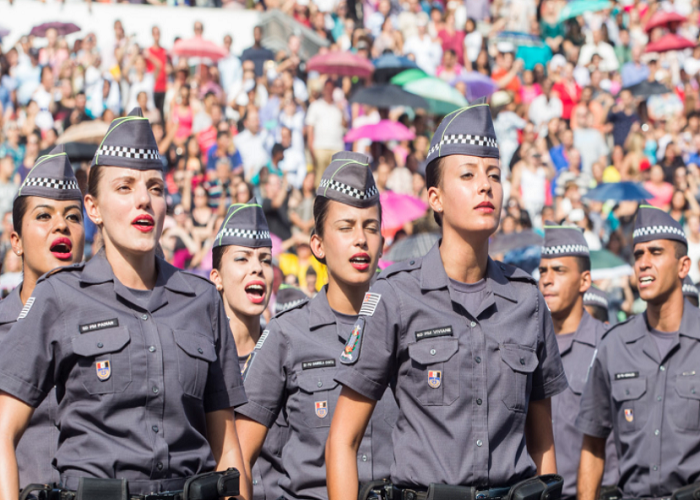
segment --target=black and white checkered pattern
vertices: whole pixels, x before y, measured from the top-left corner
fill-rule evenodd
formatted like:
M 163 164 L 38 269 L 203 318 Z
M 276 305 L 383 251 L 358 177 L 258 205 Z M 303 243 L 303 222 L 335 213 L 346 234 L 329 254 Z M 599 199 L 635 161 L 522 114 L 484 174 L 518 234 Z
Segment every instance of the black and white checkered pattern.
M 225 237 L 236 237 L 250 239 L 270 239 L 270 231 L 258 231 L 246 229 L 237 229 L 226 228 L 221 230 L 217 236 L 217 239 Z
M 79 188 L 77 181 L 73 180 L 54 179 L 38 177 L 27 177 L 23 183 L 22 188 L 33 186 L 34 187 L 41 187 L 60 190 L 78 190 Z
M 695 285 L 687 284 L 683 284 L 682 288 L 682 292 L 685 294 L 700 295 L 700 291 L 698 289 Z
M 594 303 L 602 306 L 606 308 L 608 307 L 608 301 L 603 297 L 595 293 L 585 292 L 583 299 L 584 304 Z
M 643 236 L 656 235 L 671 234 L 679 236 L 685 241 L 686 237 L 684 232 L 682 229 L 672 226 L 649 226 L 647 227 L 643 227 L 636 229 L 633 233 L 633 238 L 638 238 Z
M 375 185 L 366 190 L 361 190 L 340 182 L 330 179 L 322 179 L 319 186 L 324 189 L 327 188 L 333 189 L 347 195 L 359 200 L 363 200 L 371 198 L 377 195 L 379 193 Z
M 456 144 L 464 144 L 482 146 L 490 147 L 498 149 L 498 145 L 495 139 L 490 137 L 468 134 L 451 134 L 443 137 L 441 141 L 433 146 L 427 155 L 431 155 L 441 147 L 445 145 Z
M 152 149 L 139 148 L 115 146 L 102 146 L 99 150 L 98 154 L 100 155 L 120 157 L 134 159 L 159 160 L 160 156 L 158 150 Z
M 589 248 L 584 245 L 569 244 L 571 245 L 562 245 L 547 247 L 542 247 L 542 255 L 552 255 L 578 253 L 584 253 L 588 255 L 590 254 Z

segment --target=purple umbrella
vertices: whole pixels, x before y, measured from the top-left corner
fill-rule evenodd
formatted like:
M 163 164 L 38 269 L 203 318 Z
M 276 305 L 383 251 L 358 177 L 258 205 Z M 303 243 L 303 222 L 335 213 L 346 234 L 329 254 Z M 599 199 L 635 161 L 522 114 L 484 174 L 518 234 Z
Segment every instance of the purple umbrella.
M 0 27 L 0 38 L 2 38 L 10 34 L 10 30 L 3 27 Z
M 382 120 L 378 123 L 365 125 L 351 130 L 344 137 L 344 142 L 354 142 L 363 139 L 369 139 L 375 142 L 381 142 L 395 140 L 411 140 L 415 139 L 415 134 L 401 123 L 388 120 Z
M 59 36 L 63 36 L 80 31 L 82 29 L 73 23 L 57 22 L 49 22 L 34 26 L 29 34 L 38 37 L 46 37 L 46 32 L 50 29 L 55 29 Z
M 478 72 L 471 71 L 469 72 L 465 72 L 456 77 L 454 81 L 451 83 L 454 87 L 457 83 L 461 82 L 465 84 L 467 89 L 466 93 L 466 97 L 469 102 L 482 97 L 488 97 L 497 90 L 498 86 L 491 78 Z

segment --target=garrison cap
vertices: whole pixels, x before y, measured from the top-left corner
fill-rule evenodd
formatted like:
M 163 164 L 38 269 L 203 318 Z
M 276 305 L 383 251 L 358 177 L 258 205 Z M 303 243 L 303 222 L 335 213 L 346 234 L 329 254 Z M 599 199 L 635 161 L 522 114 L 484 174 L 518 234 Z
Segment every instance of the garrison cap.
M 699 301 L 700 301 L 700 292 L 697 286 L 693 282 L 690 276 L 686 276 L 683 281 L 682 290 L 684 297 L 692 297 Z
M 678 241 L 687 245 L 687 240 L 683 229 L 679 223 L 663 210 L 647 205 L 641 205 L 638 210 L 635 221 L 635 226 L 633 234 L 633 244 L 642 243 L 662 239 Z
M 592 285 L 584 294 L 583 299 L 583 306 L 597 306 L 602 307 L 608 309 L 608 298 L 607 293 L 600 289 Z
M 252 199 L 248 203 L 242 204 L 234 204 L 229 207 L 224 221 L 215 239 L 213 248 L 232 245 L 236 245 L 251 248 L 273 247 L 268 226 L 262 207 Z
M 567 226 L 557 225 L 550 221 L 546 221 L 544 226 L 545 232 L 545 240 L 543 248 L 542 246 L 541 259 L 548 259 L 569 256 L 590 258 L 590 253 L 589 248 L 581 230 L 575 226 Z
M 339 152 L 333 155 L 331 162 L 325 170 L 320 181 L 317 191 L 317 195 L 348 205 L 360 208 L 365 208 L 379 203 L 379 193 L 369 166 L 369 157 L 361 153 L 349 152 Z
M 295 307 L 308 299 L 307 295 L 300 289 L 291 285 L 281 284 L 276 295 L 275 314 L 285 311 L 291 308 Z
M 466 155 L 490 158 L 500 158 L 496 135 L 489 105 L 482 98 L 467 106 L 444 117 L 432 139 L 431 144 L 426 161 L 429 163 L 438 158 L 453 155 Z
M 157 144 L 150 125 L 148 119 L 143 116 L 141 109 L 137 107 L 132 110 L 128 116 L 116 118 L 111 122 L 110 126 L 94 156 L 91 166 L 101 165 L 128 168 L 144 171 L 149 170 L 162 170 L 163 166 L 160 157 Z
M 22 184 L 14 200 L 22 196 L 34 196 L 58 200 L 78 200 L 82 201 L 83 197 L 69 160 L 63 145 L 59 145 L 48 154 L 38 158 Z

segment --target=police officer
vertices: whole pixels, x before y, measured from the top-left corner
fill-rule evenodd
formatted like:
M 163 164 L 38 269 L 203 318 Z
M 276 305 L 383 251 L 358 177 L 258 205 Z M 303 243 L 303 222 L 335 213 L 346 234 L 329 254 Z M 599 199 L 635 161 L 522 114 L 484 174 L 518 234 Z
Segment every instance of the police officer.
M 83 259 L 84 236 L 82 197 L 69 160 L 62 146 L 57 146 L 48 155 L 39 157 L 22 184 L 13 202 L 13 232 L 11 236 L 12 250 L 23 259 L 23 281 L 0 304 L 0 341 L 10 331 L 34 290 L 37 280 L 44 274 L 57 267 L 79 262 Z M 58 442 L 58 431 L 54 424 L 56 405 L 55 393 L 53 389 L 34 413 L 16 449 L 20 486 L 42 482 L 59 482 L 57 471 L 51 465 Z
M 624 497 L 668 497 L 676 489 L 698 480 L 700 476 L 700 459 L 697 452 L 700 435 L 700 312 L 683 298 L 682 283 L 690 268 L 686 238 L 680 224 L 664 211 L 643 205 L 637 213 L 633 235 L 635 270 L 640 296 L 647 304 L 647 311 L 613 327 L 598 348 L 581 401 L 576 427 L 584 434 L 578 484 L 580 500 L 593 500 L 602 478 L 605 458 L 605 440 L 613 431 L 616 438 L 620 476 L 619 486 Z
M 0 348 L 0 498 L 17 500 L 18 480 L 12 443 L 19 439 L 34 410 L 56 386 L 59 439 L 54 462 L 65 490 L 86 492 L 98 483 L 99 498 L 113 498 L 126 487 L 131 496 L 182 489 L 186 478 L 218 468 L 237 467 L 241 473 L 241 494 L 249 499 L 249 487 L 236 437 L 233 407 L 246 401 L 234 343 L 220 296 L 210 281 L 181 272 L 154 255 L 165 217 L 164 181 L 156 143 L 147 120 L 138 108 L 128 116 L 113 121 L 93 159 L 85 203 L 87 214 L 100 227 L 105 247 L 88 262 L 62 268 L 41 278 Z
M 684 278 L 682 288 L 684 297 L 693 305 L 697 308 L 700 300 L 700 292 L 697 287 L 693 282 L 689 275 Z
M 584 388 L 589 368 L 597 347 L 608 330 L 605 324 L 592 318 L 584 308 L 584 298 L 591 288 L 591 281 L 589 248 L 582 232 L 576 227 L 556 225 L 549 221 L 545 223 L 545 243 L 541 253 L 539 289 L 543 295 L 551 313 L 559 349 L 569 385 L 567 390 L 552 398 L 552 415 L 558 474 L 564 478 L 563 498 L 576 499 L 577 475 L 583 436 L 575 427 L 575 421 L 578 414 L 580 398 Z M 605 475 L 602 484 L 616 486 L 618 479 L 617 458 L 614 446 L 614 437 L 610 435 L 607 442 Z
M 558 351 L 550 315 L 531 275 L 488 258 L 488 239 L 498 228 L 503 197 L 499 152 L 488 105 L 480 101 L 445 117 L 433 136 L 426 173 L 429 201 L 443 230 L 442 239 L 423 257 L 394 265 L 382 272 L 367 299 L 340 359 L 342 366 L 335 379 L 343 385 L 327 446 L 328 489 L 331 500 L 357 496 L 357 471 L 351 459 L 376 402 L 391 383 L 399 406 L 399 419 L 394 430 L 394 461 L 390 477 L 404 499 L 424 496 L 430 484 L 477 488 L 478 491 L 500 488 L 501 492 L 479 492 L 486 496 L 501 495 L 505 488 L 537 474 L 555 473 L 556 468 L 552 436 L 550 398 L 568 387 Z
M 308 296 L 300 289 L 294 286 L 285 284 L 281 284 L 276 295 L 275 306 L 275 315 L 299 305 L 304 301 L 308 300 Z
M 315 233 L 311 240 L 311 251 L 328 266 L 329 283 L 312 299 L 279 313 L 270 323 L 257 344 L 245 380 L 249 403 L 237 408 L 239 437 L 245 460 L 254 462 L 270 428 L 282 412 L 286 412 L 290 437 L 282 450 L 282 463 L 285 474 L 278 482 L 286 498 L 327 499 L 324 462 L 325 443 L 341 387 L 334 380 L 338 369 L 337 355 L 350 335 L 359 312 L 371 306 L 371 298 L 365 298 L 382 250 L 381 217 L 378 191 L 368 165 L 368 157 L 359 153 L 343 152 L 334 155 L 321 180 L 314 205 Z M 352 458 L 363 482 L 388 476 L 392 453 L 390 431 L 396 421 L 396 408 L 391 391 L 387 391 L 377 416 L 365 429 L 357 455 Z
M 583 295 L 583 306 L 590 316 L 599 321 L 607 324 L 609 321 L 609 312 L 608 314 L 609 304 L 607 293 L 595 286 L 591 286 Z

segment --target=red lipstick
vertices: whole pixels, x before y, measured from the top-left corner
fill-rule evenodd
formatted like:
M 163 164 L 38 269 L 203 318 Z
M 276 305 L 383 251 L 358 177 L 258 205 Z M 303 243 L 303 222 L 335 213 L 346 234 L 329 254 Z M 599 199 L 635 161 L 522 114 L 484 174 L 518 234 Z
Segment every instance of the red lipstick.
M 50 247 L 50 251 L 54 257 L 60 260 L 70 260 L 72 256 L 72 243 L 70 239 L 66 237 L 58 237 L 52 242 Z
M 152 232 L 155 227 L 155 223 L 153 217 L 147 214 L 141 214 L 132 220 L 132 226 L 144 233 Z
M 247 297 L 252 303 L 257 304 L 262 304 L 266 297 L 266 285 L 264 281 L 260 280 L 254 280 L 246 283 L 245 289 Z
M 494 205 L 490 202 L 488 201 L 484 201 L 477 205 L 475 208 L 477 211 L 488 214 L 492 213 L 495 209 Z
M 370 266 L 371 259 L 369 255 L 365 252 L 357 253 L 350 258 L 351 265 L 356 269 L 360 271 L 366 271 Z

